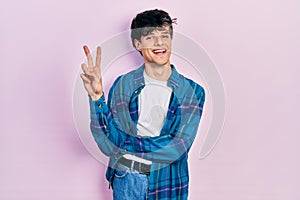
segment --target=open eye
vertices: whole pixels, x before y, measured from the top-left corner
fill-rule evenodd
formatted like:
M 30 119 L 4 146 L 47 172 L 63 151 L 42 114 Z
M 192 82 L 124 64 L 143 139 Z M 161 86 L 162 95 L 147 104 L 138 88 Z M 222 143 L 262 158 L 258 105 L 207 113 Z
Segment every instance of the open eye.
M 154 36 L 146 36 L 145 40 L 146 38 L 146 40 L 150 40 L 154 38 Z
M 164 39 L 168 39 L 169 37 L 169 35 L 162 35 L 163 40 Z

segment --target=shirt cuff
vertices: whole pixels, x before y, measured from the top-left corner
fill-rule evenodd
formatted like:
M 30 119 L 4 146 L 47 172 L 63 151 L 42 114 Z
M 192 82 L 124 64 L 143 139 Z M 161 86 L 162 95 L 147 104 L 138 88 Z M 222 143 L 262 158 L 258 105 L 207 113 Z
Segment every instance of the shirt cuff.
M 107 105 L 106 104 L 104 93 L 103 93 L 100 99 L 96 100 L 92 100 L 90 96 L 87 97 L 89 97 L 89 101 L 90 109 L 91 114 L 96 114 L 104 111 L 104 109 Z

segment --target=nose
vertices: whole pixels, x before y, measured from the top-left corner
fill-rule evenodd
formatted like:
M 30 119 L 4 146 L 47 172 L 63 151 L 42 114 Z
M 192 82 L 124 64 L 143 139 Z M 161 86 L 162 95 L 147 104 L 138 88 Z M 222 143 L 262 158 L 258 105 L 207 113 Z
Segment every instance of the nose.
M 161 46 L 163 43 L 162 39 L 160 38 L 162 37 L 156 36 L 155 39 L 155 45 L 157 46 Z

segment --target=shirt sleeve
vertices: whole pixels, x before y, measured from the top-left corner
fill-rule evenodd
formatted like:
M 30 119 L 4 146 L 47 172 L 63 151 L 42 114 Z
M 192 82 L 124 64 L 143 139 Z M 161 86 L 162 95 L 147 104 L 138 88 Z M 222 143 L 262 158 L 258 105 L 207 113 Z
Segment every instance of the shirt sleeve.
M 186 157 L 191 146 L 196 136 L 198 129 L 199 124 L 202 114 L 203 107 L 205 99 L 205 94 L 203 89 L 200 85 L 196 85 L 192 96 L 186 97 L 184 101 L 180 102 L 173 116 L 174 116 L 171 127 L 168 134 L 165 134 L 155 137 L 128 136 L 125 144 L 125 148 L 130 152 L 137 156 L 157 162 L 162 163 L 170 163 L 174 162 L 182 157 Z
M 94 138 L 98 146 L 103 153 L 108 156 L 116 156 L 122 154 L 130 153 L 140 157 L 160 163 L 170 163 L 174 162 L 182 157 L 186 157 L 191 146 L 195 138 L 197 133 L 205 99 L 205 93 L 203 88 L 195 83 L 193 86 L 192 92 L 186 92 L 184 98 L 177 98 L 175 94 L 172 101 L 176 102 L 176 109 L 174 108 L 172 117 L 168 123 L 170 123 L 170 129 L 165 131 L 167 133 L 154 137 L 143 137 L 136 135 L 136 124 L 131 120 L 129 108 L 129 103 L 132 99 L 130 93 L 128 93 L 122 82 L 117 79 L 111 89 L 108 98 L 108 103 L 105 102 L 104 95 L 98 100 L 96 101 L 89 100 L 91 113 L 91 130 Z
M 104 93 L 99 100 L 94 101 L 89 96 L 90 114 L 91 119 L 90 124 L 90 128 L 95 141 L 100 149 L 105 155 L 117 157 L 119 155 L 126 152 L 122 148 L 127 136 L 128 135 L 121 130 L 122 129 L 118 129 L 112 117 L 112 114 L 105 100 Z

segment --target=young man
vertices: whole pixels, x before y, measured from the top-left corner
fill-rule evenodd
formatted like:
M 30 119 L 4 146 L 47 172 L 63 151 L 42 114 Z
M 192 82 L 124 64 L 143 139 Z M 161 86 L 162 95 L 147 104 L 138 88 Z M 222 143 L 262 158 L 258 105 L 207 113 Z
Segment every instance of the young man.
M 89 95 L 89 99 L 91 115 L 91 131 L 101 151 L 111 158 L 107 169 L 106 177 L 113 189 L 114 200 L 167 199 L 187 199 L 189 179 L 188 168 L 188 153 L 196 135 L 202 113 L 205 96 L 203 88 L 191 80 L 179 74 L 170 62 L 173 32 L 172 19 L 165 11 L 155 9 L 139 13 L 133 20 L 131 26 L 131 37 L 133 45 L 144 58 L 144 64 L 139 68 L 117 78 L 110 90 L 107 104 L 103 94 L 101 73 L 100 71 L 101 49 L 97 48 L 96 62 L 94 66 L 88 47 L 84 46 L 88 61 L 88 66 L 82 63 L 83 74 L 81 74 L 85 88 Z

